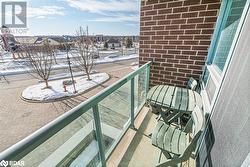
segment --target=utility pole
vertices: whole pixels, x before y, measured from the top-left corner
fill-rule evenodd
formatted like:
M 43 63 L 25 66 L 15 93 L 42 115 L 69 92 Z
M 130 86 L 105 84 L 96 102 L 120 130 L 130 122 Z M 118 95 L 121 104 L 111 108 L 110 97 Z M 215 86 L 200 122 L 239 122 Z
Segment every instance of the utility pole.
M 67 43 L 65 47 L 66 48 L 67 58 L 68 63 L 71 77 L 74 90 L 74 94 L 77 93 L 76 89 L 73 75 L 71 65 L 70 59 L 68 53 L 70 49 L 70 47 Z
M 88 36 L 88 25 L 86 28 L 87 38 Z

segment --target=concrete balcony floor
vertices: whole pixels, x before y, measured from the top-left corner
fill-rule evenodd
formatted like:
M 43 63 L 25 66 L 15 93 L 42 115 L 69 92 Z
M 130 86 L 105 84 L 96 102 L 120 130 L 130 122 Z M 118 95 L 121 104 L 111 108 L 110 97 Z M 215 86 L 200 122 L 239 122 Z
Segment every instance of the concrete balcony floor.
M 157 163 L 159 159 L 160 154 L 160 150 L 151 144 L 151 140 L 148 135 L 152 132 L 157 122 L 156 118 L 157 116 L 156 115 L 151 113 L 145 106 L 144 108 L 138 116 L 136 120 L 135 125 L 136 129 L 129 129 L 129 131 L 125 134 L 124 138 L 128 138 L 127 133 L 131 133 L 131 130 L 134 131 L 134 136 L 132 140 L 120 161 L 118 166 L 123 167 L 154 167 Z M 194 167 L 195 163 L 194 159 L 190 158 L 189 160 L 181 164 L 182 167 Z M 164 162 L 166 160 L 164 156 L 161 156 L 161 158 L 160 162 Z M 124 142 L 122 142 L 118 145 L 117 149 L 121 148 L 123 143 L 124 146 Z M 122 154 L 122 151 L 117 151 L 121 154 Z M 111 155 L 111 160 L 116 158 L 113 158 Z M 110 166 L 114 166 L 112 165 L 107 165 Z M 144 120 L 140 121 L 140 119 Z M 138 122 L 142 122 L 140 123 L 142 124 L 138 123 Z

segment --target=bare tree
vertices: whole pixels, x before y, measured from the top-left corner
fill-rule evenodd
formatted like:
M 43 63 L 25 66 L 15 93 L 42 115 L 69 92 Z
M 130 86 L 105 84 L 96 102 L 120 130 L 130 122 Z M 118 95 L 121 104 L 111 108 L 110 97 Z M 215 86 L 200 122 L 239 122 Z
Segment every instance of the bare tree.
M 42 45 L 36 45 L 22 46 L 22 49 L 24 53 L 26 56 L 24 56 L 28 59 L 28 63 L 27 64 L 32 71 L 38 75 L 45 83 L 46 84 L 45 88 L 50 88 L 49 84 L 48 83 L 48 79 L 51 73 L 53 61 L 55 54 L 54 50 L 52 48 L 47 40 L 46 39 Z
M 77 52 L 72 53 L 75 61 L 79 66 L 79 68 L 85 72 L 87 76 L 87 80 L 91 80 L 90 75 L 91 72 L 93 67 L 94 61 L 94 46 L 91 40 L 88 36 L 89 35 L 85 33 L 82 27 L 80 27 L 79 30 L 76 31 L 77 39 L 75 44 L 77 51 Z

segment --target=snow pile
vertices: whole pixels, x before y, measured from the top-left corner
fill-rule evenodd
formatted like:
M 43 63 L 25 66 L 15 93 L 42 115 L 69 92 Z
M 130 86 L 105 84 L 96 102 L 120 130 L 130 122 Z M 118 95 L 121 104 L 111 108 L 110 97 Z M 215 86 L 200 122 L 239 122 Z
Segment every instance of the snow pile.
M 42 101 L 53 100 L 58 99 L 64 97 L 69 97 L 75 95 L 82 93 L 95 86 L 104 82 L 109 79 L 109 75 L 106 73 L 99 73 L 95 74 L 91 74 L 91 81 L 87 81 L 87 77 L 86 76 L 80 77 L 75 77 L 74 79 L 76 82 L 75 86 L 76 86 L 77 93 L 75 94 L 74 95 L 74 90 L 73 85 L 66 86 L 67 92 L 64 91 L 63 85 L 63 81 L 68 80 L 70 79 L 59 80 L 49 82 L 49 86 L 51 86 L 51 89 L 44 89 L 45 85 L 45 83 L 38 83 L 40 84 L 30 86 L 27 88 L 22 92 L 22 96 L 24 99 L 31 100 Z

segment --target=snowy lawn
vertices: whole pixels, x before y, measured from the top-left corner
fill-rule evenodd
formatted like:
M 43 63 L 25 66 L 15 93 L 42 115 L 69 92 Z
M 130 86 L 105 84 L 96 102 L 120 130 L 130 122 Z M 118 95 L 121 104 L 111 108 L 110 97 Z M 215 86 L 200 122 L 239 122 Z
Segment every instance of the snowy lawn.
M 26 64 L 27 64 L 27 60 L 24 59 L 12 60 L 5 61 L 5 56 L 3 62 L 0 61 L 0 76 L 2 75 L 6 76 L 7 75 L 12 75 L 21 74 L 29 72 L 32 72 L 32 69 L 29 69 Z M 140 56 L 137 54 L 133 54 L 121 56 L 122 55 L 117 55 L 113 54 L 115 55 L 105 57 L 103 58 L 96 59 L 94 62 L 94 64 L 101 64 L 110 63 L 114 62 L 121 61 L 138 58 Z M 52 67 L 53 70 L 60 69 L 67 69 L 68 67 L 67 61 L 63 63 L 55 64 Z M 60 58 L 67 56 L 62 54 L 60 55 L 59 56 L 58 60 L 59 62 Z M 79 65 L 72 63 L 72 67 L 76 67 Z M 11 56 L 6 56 L 6 59 L 9 59 L 10 57 Z
M 45 85 L 45 83 L 41 83 L 27 87 L 22 93 L 22 97 L 25 99 L 29 100 L 42 101 L 53 100 L 58 99 L 64 97 L 68 97 L 82 93 L 93 87 L 106 81 L 109 79 L 109 75 L 106 73 L 99 73 L 95 74 L 91 74 L 91 81 L 87 81 L 87 77 L 85 76 L 80 77 L 76 77 L 73 79 L 77 82 L 75 84 L 77 92 L 76 94 L 73 93 L 74 91 L 73 85 L 66 86 L 67 92 L 64 91 L 63 82 L 63 81 L 68 80 L 70 80 L 70 78 L 65 79 L 61 80 L 51 81 L 49 83 L 50 89 L 44 89 Z

